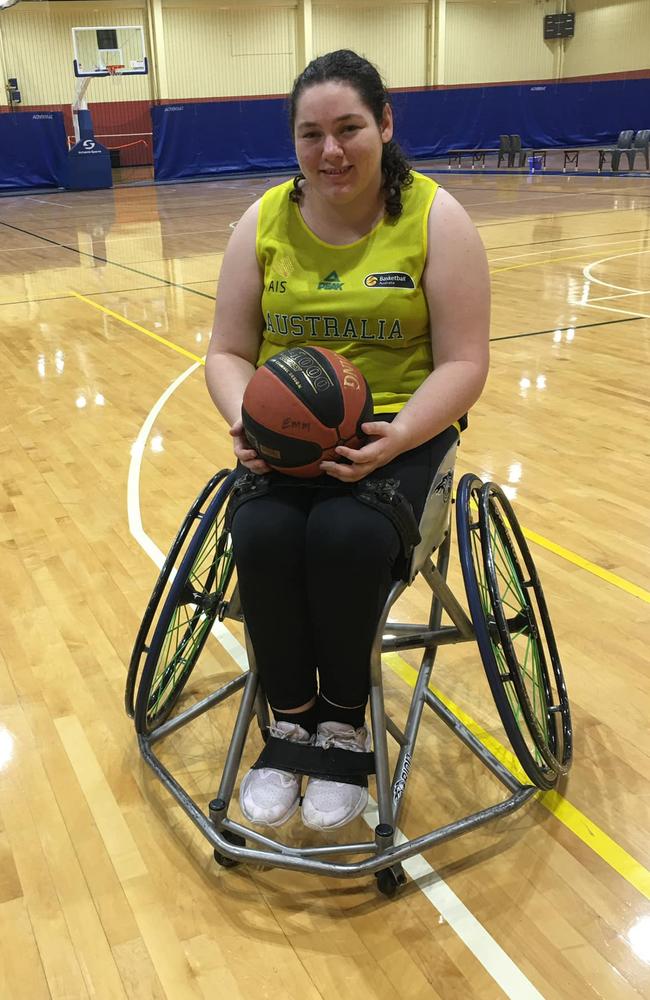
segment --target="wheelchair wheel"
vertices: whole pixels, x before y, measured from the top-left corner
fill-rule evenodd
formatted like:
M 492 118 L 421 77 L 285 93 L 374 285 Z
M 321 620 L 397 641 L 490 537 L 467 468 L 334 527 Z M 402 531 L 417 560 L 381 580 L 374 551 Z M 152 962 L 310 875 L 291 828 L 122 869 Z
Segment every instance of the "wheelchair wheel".
M 571 764 L 572 740 L 569 704 L 556 645 L 543 593 L 531 555 L 511 506 L 500 488 L 494 484 L 483 484 L 472 475 L 466 475 L 458 486 L 457 517 L 460 554 L 466 590 L 479 648 L 498 712 L 516 755 L 529 778 L 541 789 L 551 789 Z
M 211 478 L 190 507 L 166 557 L 146 608 L 134 645 L 128 669 L 125 690 L 125 709 L 130 718 L 134 718 L 134 694 L 140 666 L 143 658 L 148 651 L 154 617 L 157 611 L 169 580 L 178 561 L 191 528 L 196 520 L 202 516 L 202 511 L 206 506 L 219 484 L 229 475 L 229 470 L 222 470 Z
M 194 517 L 199 523 L 182 559 L 163 605 L 148 648 L 135 701 L 135 727 L 138 734 L 150 734 L 168 718 L 190 676 L 222 605 L 234 573 L 234 565 L 231 539 L 224 526 L 226 505 L 235 477 L 235 472 L 221 477 L 218 488 L 204 512 L 198 511 Z

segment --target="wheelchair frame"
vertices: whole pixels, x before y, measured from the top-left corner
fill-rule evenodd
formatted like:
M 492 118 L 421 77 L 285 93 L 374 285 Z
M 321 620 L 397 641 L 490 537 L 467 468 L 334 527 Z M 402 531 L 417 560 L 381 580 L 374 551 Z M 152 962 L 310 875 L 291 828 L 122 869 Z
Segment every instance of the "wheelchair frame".
M 145 761 L 214 849 L 216 860 L 225 867 L 247 862 L 327 876 L 350 877 L 375 874 L 379 890 L 390 897 L 405 880 L 402 861 L 518 809 L 535 794 L 537 785 L 521 783 L 428 687 L 439 646 L 477 640 L 484 656 L 474 625 L 446 582 L 451 546 L 451 484 L 456 446 L 455 442 L 436 474 L 420 525 L 422 540 L 412 557 L 408 578 L 395 582 L 386 601 L 372 647 L 370 670 L 370 704 L 377 793 L 378 820 L 372 841 L 299 848 L 291 846 L 230 819 L 228 813 L 251 721 L 255 715 L 264 736 L 269 727 L 268 707 L 260 685 L 252 646 L 245 630 L 249 669 L 200 701 L 154 727 L 151 732 L 138 734 L 139 749 Z M 422 715 L 426 704 L 507 789 L 508 798 L 415 838 L 396 843 L 397 826 Z M 217 794 L 205 814 L 157 756 L 154 745 L 242 690 L 242 695 Z M 381 654 L 409 649 L 424 650 L 403 731 L 385 712 Z M 150 649 L 144 644 L 176 556 L 200 507 L 213 482 L 223 479 L 220 492 L 228 493 L 236 475 L 221 473 L 210 482 L 189 512 L 161 574 L 137 638 L 127 681 L 126 708 L 133 716 L 133 696 L 140 659 Z M 391 608 L 417 575 L 422 574 L 433 595 L 427 624 L 387 622 Z M 562 711 L 564 756 L 554 776 L 567 772 L 571 755 L 571 735 L 568 702 L 558 661 L 561 706 L 548 707 L 548 712 Z M 236 590 L 228 602 L 220 595 L 218 618 L 244 622 Z M 391 776 L 388 748 L 388 734 L 399 746 L 396 765 Z M 464 495 L 481 481 L 471 475 L 463 477 Z M 341 861 L 345 855 L 368 855 L 363 860 Z M 454 624 L 441 625 L 443 610 Z M 206 638 L 207 631 L 192 662 L 192 667 Z

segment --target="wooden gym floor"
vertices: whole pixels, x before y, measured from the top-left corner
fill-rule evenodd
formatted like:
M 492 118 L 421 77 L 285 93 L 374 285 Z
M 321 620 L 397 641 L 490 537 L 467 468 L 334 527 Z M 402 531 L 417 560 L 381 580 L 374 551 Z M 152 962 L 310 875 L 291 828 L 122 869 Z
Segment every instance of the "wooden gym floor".
M 531 998 L 624 1000 L 650 996 L 650 766 L 648 422 L 650 339 L 650 187 L 646 180 L 620 177 L 450 176 L 439 177 L 467 208 L 482 233 L 493 272 L 492 371 L 461 448 L 458 473 L 470 470 L 505 485 L 528 532 L 551 608 L 573 704 L 576 762 L 566 784 L 506 819 L 428 853 L 401 896 L 391 902 L 378 895 L 371 880 L 344 882 L 273 871 L 223 870 L 213 863 L 210 849 L 141 762 L 131 722 L 121 707 L 126 664 L 160 561 L 193 497 L 215 470 L 231 463 L 226 427 L 209 403 L 199 363 L 209 338 L 216 278 L 231 224 L 273 178 L 0 199 L 0 396 L 2 615 L 0 622 L 0 996 L 10 998 L 288 998 Z M 413 836 L 499 799 L 499 786 L 450 735 L 426 718 L 400 826 Z M 203 805 L 214 794 L 231 716 L 226 708 L 171 738 L 164 759 Z M 489 736 L 506 745 L 474 645 L 443 648 L 433 682 Z M 190 686 L 201 693 L 240 669 L 224 648 L 211 638 Z M 400 717 L 413 679 L 408 654 L 386 667 L 389 707 Z M 421 616 L 425 593 L 415 590 L 408 597 L 408 613 Z M 450 579 L 462 597 L 455 546 Z M 293 820 L 287 836 L 298 842 L 301 827 Z

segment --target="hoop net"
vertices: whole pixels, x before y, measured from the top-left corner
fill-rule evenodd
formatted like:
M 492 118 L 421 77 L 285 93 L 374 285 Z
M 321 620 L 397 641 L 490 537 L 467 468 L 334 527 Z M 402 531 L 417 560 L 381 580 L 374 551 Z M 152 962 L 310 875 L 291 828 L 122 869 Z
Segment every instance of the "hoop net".
M 121 73 L 125 69 L 124 65 L 106 65 L 106 71 L 112 79 L 116 79 Z

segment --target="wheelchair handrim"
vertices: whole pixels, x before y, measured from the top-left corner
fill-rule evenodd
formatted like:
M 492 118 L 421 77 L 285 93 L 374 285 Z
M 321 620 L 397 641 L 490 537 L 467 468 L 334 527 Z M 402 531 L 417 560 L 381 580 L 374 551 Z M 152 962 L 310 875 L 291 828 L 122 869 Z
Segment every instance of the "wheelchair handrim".
M 136 731 L 149 734 L 168 717 L 187 682 L 219 611 L 219 606 L 231 578 L 233 569 L 232 545 L 222 529 L 225 512 L 218 518 L 232 487 L 233 473 L 221 486 L 207 508 L 182 560 L 159 617 L 143 669 L 135 706 Z
M 502 556 L 510 561 L 513 577 L 520 589 L 522 608 L 531 629 L 529 674 L 517 653 L 503 607 L 502 595 L 496 593 L 497 573 L 490 580 L 496 621 L 503 647 L 522 667 L 512 675 L 520 695 L 528 728 L 539 751 L 550 767 L 562 775 L 568 772 L 572 754 L 572 735 L 568 696 L 558 651 L 541 583 L 525 538 L 509 501 L 499 486 L 489 482 L 483 488 L 481 496 L 481 516 L 484 523 L 483 544 L 487 559 L 494 563 L 500 550 Z M 530 681 L 534 695 L 531 700 L 526 687 L 526 675 Z M 489 531 L 491 520 L 496 525 L 496 532 Z M 517 554 L 517 547 L 523 560 L 523 568 Z
M 543 789 L 551 789 L 557 781 L 557 772 L 539 760 L 541 755 L 534 744 L 531 748 L 526 738 L 529 734 L 527 727 L 523 730 L 519 723 L 520 705 L 512 700 L 512 693 L 504 682 L 494 636 L 496 626 L 492 612 L 490 595 L 485 575 L 479 517 L 479 498 L 483 482 L 471 474 L 466 474 L 460 481 L 457 494 L 457 527 L 461 565 L 469 607 L 484 668 L 498 713 L 519 763 L 534 784 Z M 476 510 L 475 521 L 471 521 L 471 507 L 473 503 Z

